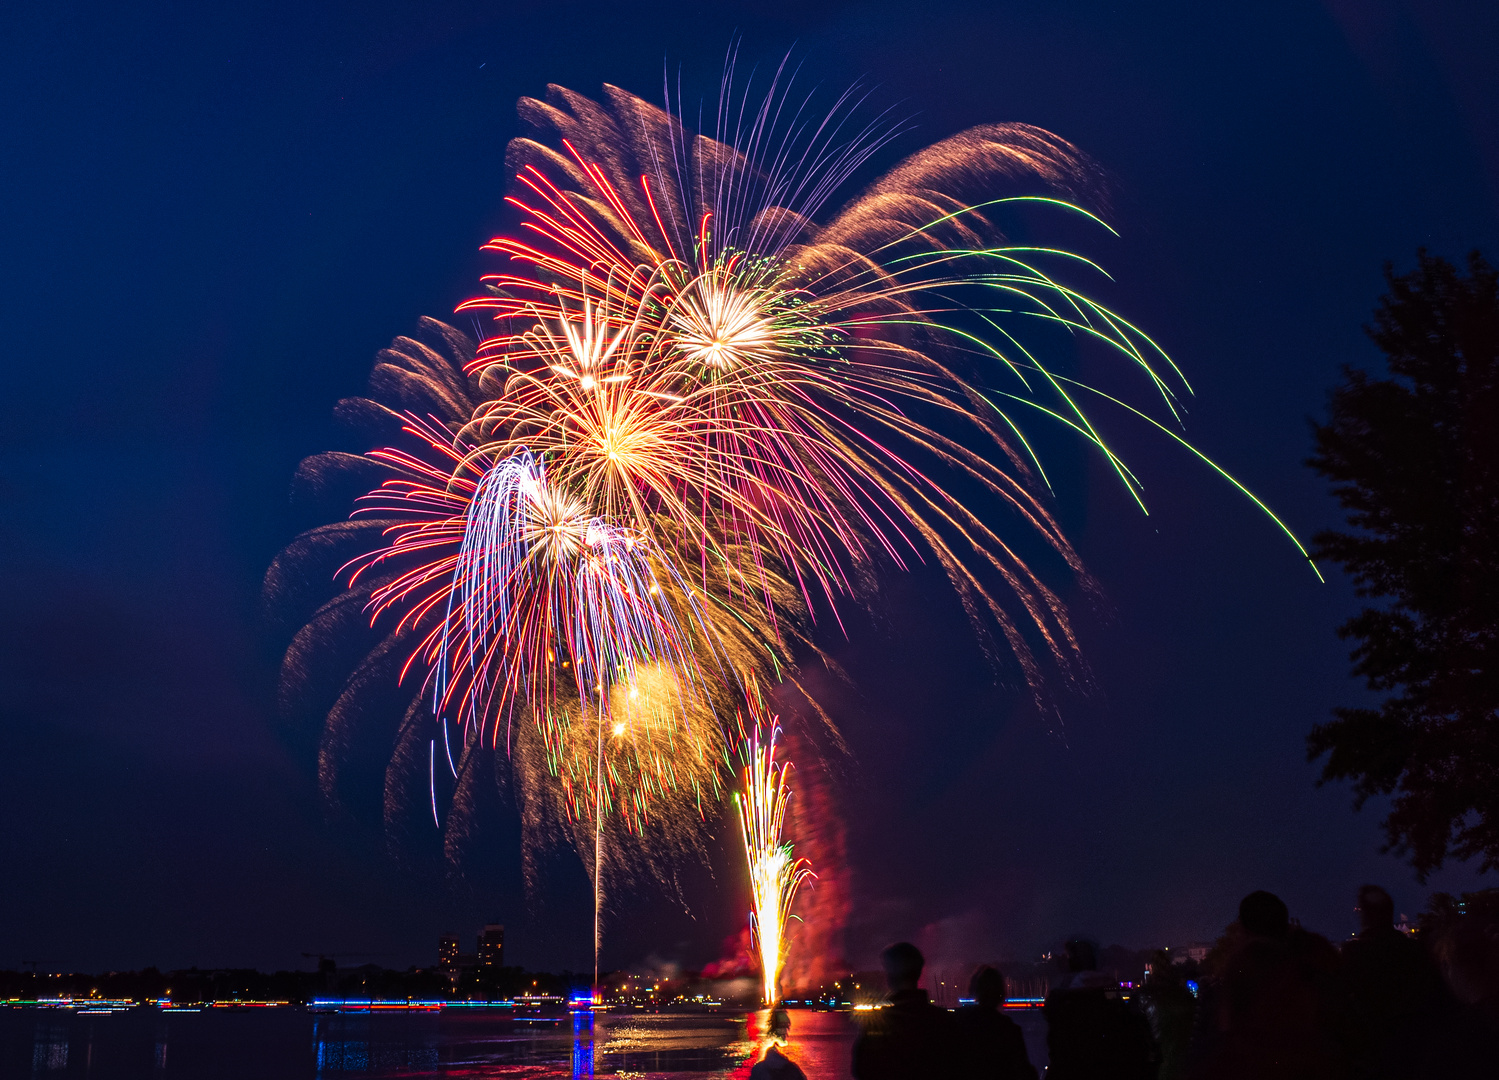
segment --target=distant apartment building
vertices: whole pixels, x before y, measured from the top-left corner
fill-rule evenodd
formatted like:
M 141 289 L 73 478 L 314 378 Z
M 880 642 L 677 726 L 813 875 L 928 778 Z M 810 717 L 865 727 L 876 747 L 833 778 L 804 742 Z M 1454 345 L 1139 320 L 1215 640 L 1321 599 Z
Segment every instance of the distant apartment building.
M 457 968 L 460 964 L 460 940 L 458 934 L 443 934 L 439 940 L 439 955 L 438 966 L 444 970 Z
M 499 968 L 504 967 L 504 926 L 500 924 L 487 924 L 478 938 L 477 961 L 481 972 L 487 974 L 497 973 Z

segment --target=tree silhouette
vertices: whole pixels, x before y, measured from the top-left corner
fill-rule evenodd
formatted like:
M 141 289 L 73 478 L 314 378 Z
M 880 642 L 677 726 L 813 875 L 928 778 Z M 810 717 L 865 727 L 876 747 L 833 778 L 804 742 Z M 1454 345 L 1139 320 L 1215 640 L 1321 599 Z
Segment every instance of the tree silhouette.
M 1327 755 L 1322 778 L 1352 780 L 1358 806 L 1375 794 L 1394 794 L 1392 810 L 1384 822 L 1389 848 L 1407 855 L 1422 880 L 1448 857 L 1481 859 L 1482 871 L 1499 865 L 1499 582 L 1499 274 L 1475 251 L 1466 272 L 1422 250 L 1416 270 L 1402 276 L 1385 267 L 1389 287 L 1367 331 L 1386 356 L 1391 377 L 1382 380 L 1345 366 L 1343 383 L 1331 392 L 1328 423 L 1314 424 L 1315 452 L 1307 464 L 1330 480 L 1352 531 L 1325 530 L 1314 538 L 1314 556 L 1342 564 L 1362 596 L 1385 602 L 1365 609 L 1342 625 L 1339 636 L 1354 641 L 1353 669 L 1373 690 L 1389 694 L 1378 708 L 1344 707 L 1307 737 L 1310 760 Z

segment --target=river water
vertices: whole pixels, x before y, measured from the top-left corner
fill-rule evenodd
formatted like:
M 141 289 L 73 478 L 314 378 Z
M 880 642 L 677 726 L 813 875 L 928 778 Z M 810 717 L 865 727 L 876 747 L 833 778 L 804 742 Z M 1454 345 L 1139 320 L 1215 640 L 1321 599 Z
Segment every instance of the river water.
M 46 1078 L 85 1077 L 108 1080 L 301 1080 L 308 1078 L 527 1078 L 616 1077 L 634 1080 L 674 1080 L 745 1077 L 765 1048 L 764 1014 L 605 1012 L 542 1017 L 479 1013 L 318 1014 L 301 1008 L 211 1009 L 189 1014 L 140 1008 L 93 1015 L 58 1009 L 0 1007 L 0 1077 Z M 784 1052 L 800 1064 L 810 1080 L 846 1079 L 857 1022 L 849 1013 L 793 1011 L 791 1039 Z M 1019 1015 L 1037 1065 L 1040 1015 Z

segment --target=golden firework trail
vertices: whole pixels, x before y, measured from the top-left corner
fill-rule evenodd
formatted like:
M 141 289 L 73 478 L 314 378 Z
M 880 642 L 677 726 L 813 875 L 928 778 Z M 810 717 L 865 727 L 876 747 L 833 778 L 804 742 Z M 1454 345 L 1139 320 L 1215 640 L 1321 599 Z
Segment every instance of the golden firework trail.
M 761 963 L 763 1003 L 773 1007 L 780 997 L 779 978 L 785 958 L 785 928 L 797 890 L 813 874 L 808 860 L 795 858 L 792 844 L 783 840 L 785 813 L 792 793 L 787 784 L 791 763 L 777 763 L 775 755 L 779 729 L 774 716 L 763 730 L 758 720 L 743 749 L 742 790 L 735 795 L 740 828 L 748 867 L 753 905 L 751 917 L 754 936 Z

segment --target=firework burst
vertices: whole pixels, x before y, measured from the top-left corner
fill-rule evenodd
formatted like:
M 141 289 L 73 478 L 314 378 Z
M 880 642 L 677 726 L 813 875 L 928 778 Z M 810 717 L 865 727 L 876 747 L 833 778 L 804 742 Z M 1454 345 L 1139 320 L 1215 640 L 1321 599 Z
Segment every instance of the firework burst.
M 399 609 L 392 634 L 412 636 L 424 624 L 402 672 L 426 672 L 434 714 L 455 720 L 469 741 L 498 741 L 502 730 L 511 731 L 516 708 L 541 731 L 545 761 L 569 818 L 600 828 L 599 815 L 619 812 L 636 832 L 644 829 L 655 807 L 679 789 L 689 793 L 700 819 L 705 799 L 717 798 L 726 748 L 717 719 L 741 677 L 771 668 L 785 647 L 776 629 L 760 621 L 723 617 L 743 588 L 721 563 L 686 580 L 653 537 L 588 514 L 584 503 L 553 483 L 542 460 L 523 450 L 494 462 L 439 429 L 408 416 L 404 431 L 422 443 L 426 454 L 382 449 L 371 454 L 401 472 L 363 500 L 367 514 L 398 517 L 384 528 L 385 544 L 348 564 L 353 589 L 373 577 L 366 606 L 376 620 Z M 770 606 L 795 613 L 795 602 L 784 582 L 772 582 Z
M 952 475 L 980 487 L 1081 574 L 1081 564 L 1044 502 L 1047 477 L 1024 432 L 1037 417 L 1064 424 L 1092 444 L 1138 501 L 1142 489 L 1082 402 L 1094 392 L 1049 367 L 1033 339 L 1048 326 L 1100 344 L 1139 371 L 1172 420 L 1186 385 L 1166 354 L 1133 324 L 1064 281 L 1058 270 L 1099 271 L 1094 263 L 1064 250 L 1006 242 L 995 216 L 1026 207 L 1070 214 L 1107 229 L 1095 215 L 1066 199 L 1086 191 L 1091 165 L 1065 141 L 1025 125 L 992 125 L 958 135 L 908 159 L 823 225 L 814 218 L 838 184 L 884 137 L 876 128 L 845 137 L 846 118 L 836 113 L 805 136 L 774 131 L 774 116 L 797 109 L 775 84 L 759 117 L 713 139 L 690 135 L 679 119 L 613 87 L 601 104 L 554 86 L 547 101 L 521 103 L 542 138 L 512 143 L 524 240 L 502 235 L 487 246 L 508 256 L 515 271 L 492 276 L 493 292 L 463 306 L 493 311 L 499 331 L 481 344 L 469 369 L 498 390 L 475 441 L 509 450 L 521 438 L 556 449 L 580 485 L 622 509 L 624 491 L 637 521 L 653 514 L 675 520 L 707 552 L 728 535 L 788 568 L 809 601 L 850 593 L 850 571 L 879 555 L 897 564 L 930 554 L 944 567 L 971 611 L 992 617 L 1035 686 L 1041 681 L 1029 634 L 1066 670 L 1077 650 L 1067 610 L 996 526 L 992 514 L 968 507 L 945 482 Z M 581 365 L 559 363 L 540 327 L 564 322 L 581 306 L 610 328 L 591 339 L 634 343 L 614 353 L 606 376 L 590 373 L 587 401 L 577 397 Z M 1018 598 L 1025 617 L 1017 622 L 1002 593 Z M 1033 192 L 991 197 L 1021 181 Z
M 1142 491 L 1086 403 L 1118 407 L 1169 431 L 1188 387 L 1166 354 L 1136 326 L 1068 282 L 1100 268 L 1065 249 L 1009 241 L 1002 226 L 1015 215 L 1058 214 L 1107 230 L 1086 207 L 1096 170 L 1072 145 L 1029 125 L 983 125 L 912 155 L 832 214 L 832 198 L 898 130 L 882 120 L 854 124 L 852 95 L 821 117 L 792 95 L 783 69 L 758 108 L 721 107 L 714 136 L 692 133 L 678 116 L 610 86 L 599 103 L 558 87 L 519 106 L 536 135 L 510 144 L 519 228 L 485 245 L 508 261 L 462 309 L 492 315 L 492 332 L 477 345 L 440 323 L 380 354 L 369 397 L 340 407 L 380 433 L 377 450 L 309 459 L 299 473 L 311 487 L 370 480 L 354 520 L 317 528 L 289 546 L 267 576 L 268 595 L 293 595 L 318 572 L 342 569 L 346 591 L 305 615 L 283 668 L 283 701 L 326 716 L 319 753 L 325 791 L 335 794 L 344 765 L 393 679 L 423 692 L 380 732 L 395 748 L 385 775 L 386 819 L 420 785 L 439 823 L 439 762 L 450 772 L 449 851 L 466 830 L 484 751 L 500 748 L 529 838 L 563 833 L 575 843 L 601 889 L 604 845 L 617 845 L 649 864 L 653 850 L 690 848 L 728 775 L 728 718 L 757 686 L 795 679 L 795 656 L 812 654 L 806 622 L 859 592 L 880 565 L 935 559 L 978 626 L 997 627 L 1035 689 L 1046 658 L 1070 674 L 1078 651 L 1066 605 L 1018 550 L 1016 532 L 1035 537 L 1079 577 L 1083 566 L 1048 508 L 1049 481 L 1026 433 L 1033 422 L 1059 423 L 1091 444 L 1137 500 Z M 1161 418 L 1071 380 L 1046 360 L 1051 334 L 1096 344 L 1135 372 Z M 751 754 L 766 801 L 749 819 L 785 905 L 804 867 L 775 860 L 785 788 L 773 732 Z M 757 926 L 778 964 L 784 905 L 774 919 L 757 891 Z M 342 641 L 370 643 L 351 676 Z

